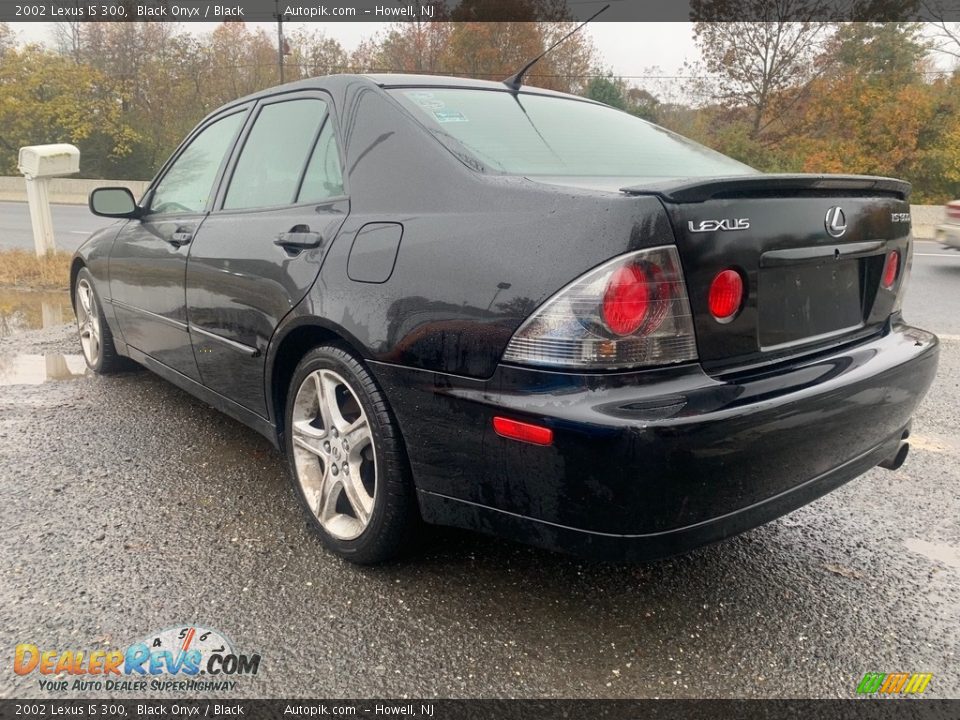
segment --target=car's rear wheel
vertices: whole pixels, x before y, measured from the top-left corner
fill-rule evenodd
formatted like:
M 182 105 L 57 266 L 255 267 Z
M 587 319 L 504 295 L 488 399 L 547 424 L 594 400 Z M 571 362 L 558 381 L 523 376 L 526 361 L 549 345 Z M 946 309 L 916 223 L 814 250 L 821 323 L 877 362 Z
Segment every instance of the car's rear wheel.
M 109 374 L 124 369 L 124 359 L 117 353 L 110 329 L 107 323 L 89 270 L 82 268 L 78 273 L 74 293 L 74 307 L 83 355 L 88 366 L 97 374 Z
M 327 547 L 344 558 L 357 563 L 368 564 L 386 561 L 409 547 L 416 538 L 419 522 L 411 480 L 399 432 L 385 399 L 367 370 L 353 355 L 338 346 L 321 346 L 306 354 L 294 373 L 287 396 L 285 440 L 291 475 L 305 511 Z

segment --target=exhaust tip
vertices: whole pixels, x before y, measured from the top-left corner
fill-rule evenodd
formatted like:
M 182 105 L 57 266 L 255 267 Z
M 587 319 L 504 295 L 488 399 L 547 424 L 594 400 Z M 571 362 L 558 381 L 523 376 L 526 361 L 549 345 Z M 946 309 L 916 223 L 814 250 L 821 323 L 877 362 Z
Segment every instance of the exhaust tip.
M 881 467 L 890 470 L 897 470 L 903 465 L 908 455 L 910 446 L 908 442 L 901 442 L 896 453 L 892 456 L 878 465 Z

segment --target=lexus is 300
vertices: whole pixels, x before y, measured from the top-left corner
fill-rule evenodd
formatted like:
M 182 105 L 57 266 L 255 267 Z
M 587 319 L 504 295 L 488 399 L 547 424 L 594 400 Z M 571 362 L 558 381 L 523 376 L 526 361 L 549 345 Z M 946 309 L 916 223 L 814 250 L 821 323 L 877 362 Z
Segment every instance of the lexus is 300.
M 878 465 L 895 470 L 907 456 L 911 418 L 937 371 L 937 338 L 906 323 L 900 312 L 912 258 L 907 182 L 872 176 L 766 175 L 652 124 L 589 100 L 530 87 L 453 78 L 344 75 L 300 81 L 237 100 L 209 115 L 182 143 L 138 202 L 123 188 L 102 188 L 91 194 L 91 210 L 119 221 L 93 235 L 74 256 L 70 281 L 84 355 L 93 371 L 109 374 L 131 358 L 268 437 L 287 457 L 294 490 L 324 544 L 355 562 L 380 562 L 409 547 L 422 524 L 459 526 L 572 553 L 612 559 L 649 559 L 721 539 L 791 511 Z

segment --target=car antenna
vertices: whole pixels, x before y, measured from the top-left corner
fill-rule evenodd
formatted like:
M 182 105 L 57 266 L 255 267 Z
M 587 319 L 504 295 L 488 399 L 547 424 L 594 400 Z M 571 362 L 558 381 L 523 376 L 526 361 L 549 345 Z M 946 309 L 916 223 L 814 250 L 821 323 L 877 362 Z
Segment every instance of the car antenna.
M 557 41 L 538 56 L 526 64 L 520 71 L 504 80 L 503 82 L 512 92 L 516 94 L 522 86 L 525 74 L 538 62 L 555 48 L 572 36 L 610 7 L 609 3 L 602 8 L 578 26 Z

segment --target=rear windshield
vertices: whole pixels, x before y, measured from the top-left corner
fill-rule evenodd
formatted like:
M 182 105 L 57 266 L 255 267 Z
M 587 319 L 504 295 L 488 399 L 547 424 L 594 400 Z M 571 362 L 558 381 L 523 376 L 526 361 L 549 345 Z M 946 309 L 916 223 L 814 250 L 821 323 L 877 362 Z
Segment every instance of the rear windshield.
M 404 88 L 389 91 L 418 117 L 424 125 L 449 146 L 452 140 L 488 168 L 505 174 L 558 176 L 695 177 L 750 174 L 756 172 L 752 168 L 671 132 L 621 111 L 587 102 L 532 94 L 468 89 Z

